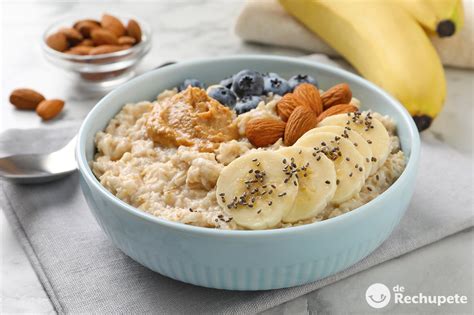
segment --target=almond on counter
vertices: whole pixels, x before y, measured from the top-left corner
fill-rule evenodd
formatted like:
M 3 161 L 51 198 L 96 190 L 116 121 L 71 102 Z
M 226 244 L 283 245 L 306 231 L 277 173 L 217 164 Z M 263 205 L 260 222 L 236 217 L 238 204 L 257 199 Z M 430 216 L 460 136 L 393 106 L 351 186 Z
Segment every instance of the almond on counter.
M 40 103 L 36 108 L 36 113 L 44 120 L 49 120 L 55 117 L 61 112 L 63 108 L 65 103 L 63 100 L 57 99 L 51 99 L 49 100 L 45 100 Z
M 16 108 L 21 109 L 27 109 L 34 110 L 37 106 L 41 102 L 46 98 L 41 94 L 31 89 L 25 88 L 21 88 L 13 91 L 12 92 L 9 99 L 11 104 L 15 106 Z
M 43 95 L 38 92 L 31 89 L 25 88 L 16 89 L 11 92 L 9 100 L 12 105 L 19 109 L 26 110 L 36 110 L 37 115 L 41 117 L 44 120 L 48 120 L 53 118 L 57 116 L 62 110 L 64 106 L 65 102 L 59 99 L 46 99 Z M 91 48 L 89 47 L 84 47 L 85 48 Z

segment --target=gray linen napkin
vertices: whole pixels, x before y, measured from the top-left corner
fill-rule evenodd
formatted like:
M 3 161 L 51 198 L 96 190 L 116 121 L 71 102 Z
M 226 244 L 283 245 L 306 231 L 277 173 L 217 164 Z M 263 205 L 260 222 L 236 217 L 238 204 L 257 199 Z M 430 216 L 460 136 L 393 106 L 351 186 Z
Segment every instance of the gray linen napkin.
M 88 209 L 79 187 L 77 173 L 53 183 L 29 186 L 12 184 L 0 181 L 0 204 L 19 238 L 38 276 L 58 313 L 141 313 L 180 314 L 219 313 L 225 314 L 256 313 L 285 302 L 366 269 L 473 226 L 472 199 L 472 161 L 428 134 L 424 134 L 418 182 L 413 199 L 406 214 L 389 239 L 372 254 L 357 264 L 337 274 L 313 283 L 293 288 L 256 292 L 236 292 L 203 288 L 178 282 L 155 273 L 138 264 L 115 248 L 96 223 Z M 0 156 L 24 151 L 37 152 L 60 147 L 76 132 L 77 125 L 62 129 L 14 130 L 0 134 Z

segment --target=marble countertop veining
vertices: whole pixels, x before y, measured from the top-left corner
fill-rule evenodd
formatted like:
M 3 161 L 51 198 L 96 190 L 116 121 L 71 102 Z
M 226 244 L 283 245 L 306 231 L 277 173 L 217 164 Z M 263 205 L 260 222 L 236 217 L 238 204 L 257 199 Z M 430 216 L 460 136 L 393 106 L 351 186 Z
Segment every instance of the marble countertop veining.
M 142 72 L 169 61 L 203 57 L 250 53 L 300 56 L 306 53 L 289 49 L 242 43 L 232 32 L 233 22 L 243 4 L 243 0 L 161 0 L 153 2 L 145 1 L 88 1 L 84 2 L 36 1 L 10 1 L 1 2 L 1 31 L 2 39 L 0 75 L 1 81 L 0 132 L 10 128 L 52 127 L 83 118 L 101 96 L 83 91 L 61 71 L 48 63 L 41 54 L 39 43 L 42 33 L 50 22 L 72 12 L 78 13 L 122 12 L 138 16 L 149 22 L 153 29 L 153 49 L 139 67 L 138 72 Z M 472 248 L 474 233 L 471 229 L 370 269 L 269 310 L 265 314 L 371 313 L 364 299 L 364 294 L 368 285 L 375 282 L 403 285 L 417 291 L 435 294 L 461 293 L 471 297 L 470 304 L 463 306 L 448 306 L 444 308 L 421 308 L 417 305 L 392 307 L 384 311 L 394 313 L 426 312 L 431 313 L 472 313 L 473 282 L 472 274 L 464 274 L 474 263 Z M 0 216 L 0 282 L 1 288 L 0 301 L 2 313 L 54 313 L 52 306 L 2 212 Z M 445 109 L 429 131 L 463 152 L 472 154 L 472 109 L 474 101 L 474 71 L 447 68 L 448 95 Z M 60 119 L 44 123 L 33 113 L 16 110 L 7 103 L 10 91 L 19 87 L 29 87 L 37 89 L 49 97 L 59 97 L 67 100 L 65 111 Z

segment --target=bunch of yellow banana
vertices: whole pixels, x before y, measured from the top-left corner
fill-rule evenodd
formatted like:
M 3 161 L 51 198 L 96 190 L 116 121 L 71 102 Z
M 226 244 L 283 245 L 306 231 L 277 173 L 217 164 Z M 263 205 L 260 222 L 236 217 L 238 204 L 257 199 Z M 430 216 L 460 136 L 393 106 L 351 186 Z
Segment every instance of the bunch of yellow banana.
M 405 106 L 413 117 L 420 131 L 428 128 L 443 106 L 446 94 L 446 84 L 444 72 L 440 59 L 426 34 L 431 32 L 444 36 L 451 35 L 463 26 L 463 10 L 461 0 L 291 0 L 279 0 L 285 9 L 334 48 L 352 64 L 363 76 L 377 84 L 389 92 Z

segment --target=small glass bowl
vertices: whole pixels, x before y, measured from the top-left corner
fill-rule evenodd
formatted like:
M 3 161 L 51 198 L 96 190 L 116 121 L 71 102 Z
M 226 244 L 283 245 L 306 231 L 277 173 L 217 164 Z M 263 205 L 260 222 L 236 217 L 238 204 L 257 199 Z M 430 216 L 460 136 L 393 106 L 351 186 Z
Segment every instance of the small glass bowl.
M 149 52 L 152 42 L 152 31 L 148 24 L 142 20 L 132 16 L 118 15 L 113 15 L 119 18 L 125 26 L 129 19 L 135 19 L 139 24 L 142 31 L 142 37 L 141 42 L 127 49 L 111 53 L 90 56 L 86 55 L 73 55 L 57 51 L 49 47 L 46 43 L 46 38 L 50 35 L 58 30 L 62 27 L 70 27 L 78 20 L 95 18 L 100 21 L 100 16 L 89 15 L 73 16 L 65 17 L 57 21 L 47 28 L 43 35 L 41 46 L 46 59 L 54 65 L 68 72 L 74 76 L 79 84 L 89 90 L 106 91 L 111 89 L 123 83 L 133 77 L 135 73 L 133 70 L 145 55 Z

